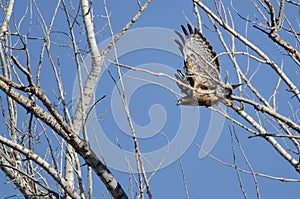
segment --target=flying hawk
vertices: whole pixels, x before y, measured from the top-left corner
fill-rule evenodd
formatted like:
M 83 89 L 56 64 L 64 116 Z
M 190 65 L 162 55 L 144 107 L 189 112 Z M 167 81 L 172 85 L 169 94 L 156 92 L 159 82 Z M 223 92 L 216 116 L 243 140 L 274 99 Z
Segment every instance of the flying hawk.
M 185 75 L 179 70 L 175 77 L 184 84 L 177 83 L 178 86 L 186 96 L 181 98 L 177 101 L 177 105 L 202 106 L 209 107 L 220 102 L 227 104 L 230 102 L 229 98 L 234 88 L 238 87 L 241 84 L 233 85 L 222 81 L 220 70 L 220 66 L 218 58 L 212 47 L 203 35 L 202 35 L 197 28 L 192 28 L 190 24 L 188 24 L 188 31 L 182 24 L 181 27 L 184 33 L 184 36 L 175 30 L 175 33 L 179 36 L 180 41 L 176 39 L 174 40 L 178 45 L 184 59 L 184 65 Z M 187 85 L 189 86 L 184 86 L 183 84 Z

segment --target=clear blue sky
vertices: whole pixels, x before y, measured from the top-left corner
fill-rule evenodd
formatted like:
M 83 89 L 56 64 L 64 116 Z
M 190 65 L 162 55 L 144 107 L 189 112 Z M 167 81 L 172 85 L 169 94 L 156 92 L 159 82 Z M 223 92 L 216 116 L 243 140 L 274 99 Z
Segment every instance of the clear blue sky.
M 202 107 L 176 107 L 177 96 L 161 86 L 129 78 L 133 76 L 167 85 L 179 92 L 175 83 L 167 79 L 123 70 L 126 89 L 135 88 L 129 102 L 132 119 L 134 120 L 142 153 L 147 155 L 157 151 L 164 157 L 160 150 L 164 147 L 169 146 L 167 160 L 171 162 L 166 167 L 159 169 L 150 181 L 151 190 L 154 198 L 185 198 L 185 191 L 179 162 L 177 158 L 180 153 L 190 198 L 242 198 L 242 195 L 235 170 L 225 166 L 208 157 L 199 159 L 199 145 L 201 145 L 211 123 L 211 111 Z M 182 69 L 183 61 L 176 46 L 171 39 L 177 36 L 170 31 L 175 29 L 180 30 L 180 24 L 187 24 L 187 20 L 196 25 L 193 9 L 192 1 L 167 1 L 154 1 L 131 29 L 133 37 L 124 41 L 120 54 L 124 52 L 119 61 L 125 64 L 158 72 L 164 72 L 171 75 L 178 69 Z M 112 162 L 119 161 L 114 150 L 118 150 L 118 143 L 126 151 L 130 152 L 134 151 L 131 137 L 125 132 L 128 127 L 124 118 L 122 107 L 113 92 L 115 86 L 108 74 L 104 69 L 96 91 L 96 98 L 106 95 L 105 99 L 96 106 L 96 113 L 99 118 L 98 123 L 107 140 L 100 136 L 104 158 Z M 287 178 L 298 178 L 299 174 L 280 156 L 273 149 L 266 141 L 260 138 L 248 139 L 249 133 L 236 126 L 236 133 L 255 172 Z M 299 194 L 299 183 L 285 183 L 260 177 L 257 177 L 260 190 L 261 198 L 296 198 Z M 108 1 L 108 7 L 111 13 L 111 21 L 114 33 L 118 33 L 121 29 L 133 16 L 138 7 L 136 1 Z M 70 49 L 56 47 L 53 43 L 53 56 L 59 55 L 61 63 L 61 72 L 68 99 L 71 100 L 73 87 L 76 77 L 76 68 L 73 60 L 68 56 L 73 53 Z M 232 164 L 233 160 L 231 139 L 229 129 L 232 124 L 226 120 L 219 138 L 211 153 L 225 162 Z M 206 16 L 200 10 L 204 27 L 203 33 L 214 47 L 215 52 L 220 53 L 224 51 Z M 261 32 L 252 29 L 249 33 L 249 39 L 258 46 L 267 51 L 271 58 L 276 56 L 266 43 L 262 43 L 261 40 L 270 41 Z M 45 62 L 42 74 L 42 87 L 56 100 L 53 96 L 52 90 L 57 88 L 53 84 L 50 65 Z M 264 68 L 254 77 L 258 84 L 263 85 L 262 89 L 266 95 L 270 89 L 267 83 L 275 82 L 273 74 L 266 76 Z M 94 1 L 94 13 L 98 15 L 95 21 L 95 29 L 97 33 L 105 23 L 103 4 Z M 255 186 L 252 175 L 241 174 L 245 190 L 249 198 L 256 198 Z M 112 165 L 112 172 L 126 191 L 129 187 L 129 175 Z M 229 70 L 229 82 L 236 83 L 236 75 L 231 73 L 233 66 L 224 56 L 221 57 L 222 77 Z M 47 5 L 39 5 L 48 25 L 54 9 L 53 2 L 48 2 Z M 61 31 L 67 31 L 63 11 L 60 10 L 53 30 Z M 98 179 L 94 177 L 94 198 L 102 198 L 102 193 L 105 188 Z M 0 198 L 9 196 L 16 193 L 11 186 L 1 184 Z M 237 146 L 235 145 L 238 167 L 249 170 Z M 19 20 L 21 13 L 25 13 L 23 3 L 17 1 L 15 9 L 15 21 Z M 250 10 L 248 4 L 239 1 L 239 8 L 253 19 L 254 10 Z M 38 20 L 34 18 L 32 36 L 42 36 Z M 245 36 L 245 27 L 244 22 L 233 15 L 236 20 L 236 29 Z M 33 65 L 37 63 L 40 43 L 35 42 L 32 47 L 37 52 L 32 54 L 32 61 Z M 99 44 L 109 37 L 109 30 L 98 33 L 98 39 Z M 53 40 L 60 42 L 66 38 L 61 34 L 52 34 Z M 89 126 L 92 135 L 100 135 L 99 129 Z M 116 66 L 110 65 L 110 70 L 113 76 L 117 79 Z M 282 113 L 289 114 L 285 107 L 280 107 Z M 140 43 L 139 39 L 148 41 L 148 43 L 134 46 Z M 257 69 L 257 63 L 250 69 L 251 73 Z M 211 1 L 204 1 L 209 7 L 213 7 Z M 211 125 L 217 125 L 223 120 L 219 120 Z M 22 30 L 27 29 L 25 21 Z M 293 67 L 289 66 L 288 71 L 293 71 Z M 290 96 L 285 97 L 295 103 Z M 181 125 L 185 125 L 184 130 L 180 130 Z M 103 147 L 103 142 L 111 146 Z M 157 33 L 149 34 L 153 29 Z M 97 147 L 93 139 L 93 147 Z M 136 30 L 136 28 L 148 28 Z M 81 48 L 87 48 L 83 44 Z M 181 117 L 184 112 L 185 118 Z M 34 16 L 38 16 L 35 11 Z

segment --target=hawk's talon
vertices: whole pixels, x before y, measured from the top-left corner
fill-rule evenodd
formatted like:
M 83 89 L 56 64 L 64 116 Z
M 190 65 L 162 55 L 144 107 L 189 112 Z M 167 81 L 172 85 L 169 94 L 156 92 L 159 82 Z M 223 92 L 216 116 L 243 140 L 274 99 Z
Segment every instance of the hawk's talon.
M 241 102 L 240 105 L 240 110 L 244 110 L 245 107 L 243 102 Z

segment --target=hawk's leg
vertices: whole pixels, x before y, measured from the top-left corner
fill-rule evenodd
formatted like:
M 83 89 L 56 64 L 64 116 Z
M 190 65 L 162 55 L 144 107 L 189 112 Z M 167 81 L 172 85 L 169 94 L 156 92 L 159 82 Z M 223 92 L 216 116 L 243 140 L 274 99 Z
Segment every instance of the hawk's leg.
M 233 104 L 233 102 L 231 100 L 227 99 L 226 100 L 225 98 L 224 103 L 227 107 L 231 107 Z
M 241 101 L 240 106 L 241 107 L 235 106 L 237 105 L 234 105 L 232 101 L 228 99 L 224 99 L 223 103 L 228 107 L 231 107 L 235 110 L 239 111 L 243 111 L 244 109 L 244 105 Z

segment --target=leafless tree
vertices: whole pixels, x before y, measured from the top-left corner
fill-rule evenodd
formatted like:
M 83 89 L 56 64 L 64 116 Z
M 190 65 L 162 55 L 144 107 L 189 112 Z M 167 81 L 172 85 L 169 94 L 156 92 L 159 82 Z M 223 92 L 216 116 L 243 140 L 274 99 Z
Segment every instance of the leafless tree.
M 113 32 L 110 12 L 104 0 L 104 13 L 96 13 L 93 1 L 83 0 L 78 2 L 58 0 L 53 11 L 46 14 L 40 11 L 40 2 L 33 0 L 26 3 L 9 0 L 1 3 L 0 54 L 2 70 L 0 78 L 2 121 L 0 140 L 0 169 L 21 193 L 26 198 L 93 198 L 93 190 L 92 171 L 96 174 L 98 180 L 104 184 L 112 198 L 129 198 L 128 186 L 136 186 L 131 194 L 132 198 L 152 198 L 150 182 L 155 172 L 150 175 L 146 173 L 135 128 L 130 114 L 121 67 L 156 76 L 165 77 L 177 82 L 176 78 L 164 74 L 137 68 L 129 64 L 120 63 L 117 53 L 116 43 L 133 24 L 137 22 L 152 1 L 148 0 L 142 2 L 138 0 L 136 12 L 126 25 L 117 33 Z M 217 35 L 225 51 L 218 54 L 219 59 L 228 59 L 232 65 L 230 76 L 243 84 L 235 95 L 231 96 L 231 103 L 228 110 L 219 112 L 232 123 L 232 141 L 238 143 L 242 152 L 244 152 L 235 133 L 237 128 L 243 128 L 252 139 L 265 139 L 296 171 L 300 172 L 299 159 L 300 145 L 299 104 L 300 100 L 299 79 L 300 53 L 297 49 L 299 42 L 299 20 L 293 18 L 293 11 L 299 9 L 299 2 L 287 0 L 270 1 L 266 0 L 249 1 L 249 5 L 256 11 L 255 16 L 251 16 L 236 5 L 234 1 L 229 2 L 217 1 L 210 7 L 200 0 L 193 0 L 195 16 L 200 30 L 204 28 L 201 17 L 209 17 L 211 24 L 204 24 Z M 122 186 L 118 179 L 106 166 L 104 156 L 101 160 L 90 147 L 86 127 L 86 121 L 90 112 L 103 98 L 95 99 L 94 93 L 106 56 L 111 50 L 114 54 L 120 86 L 119 90 L 133 140 L 137 172 L 135 185 Z M 78 86 L 80 91 L 78 105 L 70 104 L 71 97 L 64 87 L 64 76 L 61 76 L 61 65 L 72 62 L 72 69 L 77 71 Z M 242 153 L 250 170 L 242 170 L 235 164 L 228 164 L 210 154 L 217 161 L 236 170 L 240 185 L 245 197 L 242 180 L 239 176 L 240 172 L 252 174 L 256 183 L 256 175 L 283 181 L 294 181 L 293 179 L 279 178 L 255 172 L 252 168 L 246 154 Z M 107 30 L 113 39 L 101 53 L 98 48 L 100 35 L 95 30 L 97 15 L 103 15 L 101 19 L 105 21 L 105 25 L 97 30 Z M 275 81 L 262 83 L 256 79 L 256 75 L 262 70 Z M 181 160 L 180 165 L 187 198 L 190 198 Z M 24 4 L 23 14 L 15 13 L 14 5 Z M 60 29 L 54 28 L 56 20 L 64 20 L 65 27 Z M 88 52 L 91 58 L 91 68 L 87 68 L 84 58 Z M 258 45 L 252 34 L 262 39 L 269 45 Z M 76 106 L 74 114 L 70 114 L 70 106 Z M 66 50 L 64 55 L 56 54 L 61 49 Z M 257 183 L 257 198 L 261 197 Z M 46 85 L 52 84 L 52 92 Z M 82 76 L 84 72 L 87 76 L 85 81 Z M 235 150 L 233 146 L 233 155 L 235 158 Z M 244 27 L 243 31 L 236 26 Z M 274 52 L 267 51 L 270 47 Z

